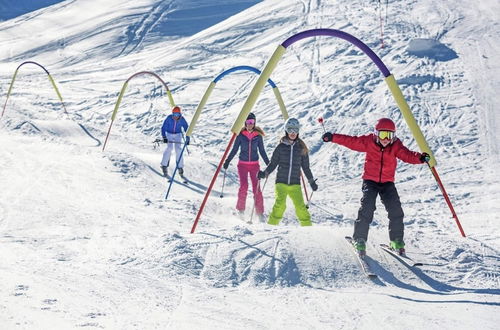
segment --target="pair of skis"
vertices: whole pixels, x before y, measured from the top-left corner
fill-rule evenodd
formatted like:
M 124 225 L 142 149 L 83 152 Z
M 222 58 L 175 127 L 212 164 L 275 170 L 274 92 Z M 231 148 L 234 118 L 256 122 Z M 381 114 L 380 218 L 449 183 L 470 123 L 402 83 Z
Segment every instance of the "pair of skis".
M 189 179 L 188 179 L 183 175 L 181 175 L 179 174 L 181 178 L 182 183 L 185 184 L 189 184 Z M 167 182 L 171 182 L 172 179 L 173 181 L 173 177 L 172 177 L 169 175 L 165 176 L 165 178 L 169 181 Z
M 365 254 L 361 254 L 354 248 L 353 239 L 349 236 L 344 237 L 348 243 L 351 247 L 351 249 L 355 255 L 362 270 L 365 275 L 369 278 L 374 279 L 379 278 L 370 268 L 365 258 L 366 256 Z M 414 261 L 413 259 L 409 257 L 405 254 L 401 255 L 396 251 L 392 249 L 386 244 L 380 244 L 380 248 L 385 251 L 391 255 L 397 260 L 403 264 L 410 268 L 422 266 L 423 264 L 419 262 Z
M 261 220 L 258 215 L 254 216 L 251 216 L 247 221 L 245 218 L 244 214 L 238 214 L 237 216 L 241 221 L 245 222 L 250 225 L 254 224 L 253 219 L 257 219 L 257 223 L 263 223 L 267 222 L 265 220 Z

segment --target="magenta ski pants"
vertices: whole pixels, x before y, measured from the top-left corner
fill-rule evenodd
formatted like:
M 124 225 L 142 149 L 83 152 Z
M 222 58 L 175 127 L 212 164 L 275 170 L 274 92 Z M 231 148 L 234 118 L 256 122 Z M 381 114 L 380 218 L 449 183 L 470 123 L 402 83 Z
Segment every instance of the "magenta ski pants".
M 238 193 L 238 198 L 237 202 L 236 209 L 241 211 L 245 210 L 246 201 L 248 189 L 248 177 L 249 175 L 251 180 L 255 206 L 255 210 L 256 214 L 263 214 L 264 210 L 263 197 L 262 192 L 260 188 L 259 181 L 257 175 L 260 169 L 260 166 L 258 162 L 254 163 L 249 163 L 239 162 L 237 166 L 238 170 L 239 177 L 240 183 L 240 187 Z

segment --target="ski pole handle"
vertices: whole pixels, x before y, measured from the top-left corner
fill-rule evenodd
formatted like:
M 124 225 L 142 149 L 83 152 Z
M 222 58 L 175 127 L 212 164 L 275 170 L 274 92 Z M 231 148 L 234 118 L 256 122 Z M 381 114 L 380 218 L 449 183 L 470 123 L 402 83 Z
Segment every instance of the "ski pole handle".
M 325 134 L 326 132 L 326 130 L 324 126 L 324 121 L 322 117 L 320 117 L 319 116 L 318 121 L 322 126 L 324 131 Z
M 162 139 L 157 139 L 153 141 L 154 144 L 158 144 L 158 145 L 164 142 L 163 141 Z M 183 142 L 177 142 L 173 141 L 169 141 L 166 143 L 179 144 L 186 144 Z M 192 143 L 188 144 L 191 146 L 200 146 L 200 144 L 190 144 Z
M 153 149 L 157 150 L 155 149 L 159 148 L 160 143 L 164 141 L 163 140 L 157 139 L 153 141 Z

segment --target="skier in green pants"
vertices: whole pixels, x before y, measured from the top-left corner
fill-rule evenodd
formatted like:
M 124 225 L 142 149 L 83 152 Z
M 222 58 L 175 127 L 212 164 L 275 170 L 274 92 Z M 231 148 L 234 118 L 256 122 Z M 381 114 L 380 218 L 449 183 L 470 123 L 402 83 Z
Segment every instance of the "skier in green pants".
M 260 179 L 266 178 L 278 166 L 275 189 L 276 193 L 276 200 L 268 220 L 268 224 L 274 225 L 278 225 L 281 220 L 286 207 L 286 199 L 289 195 L 295 207 L 296 213 L 301 226 L 312 226 L 310 214 L 304 202 L 300 182 L 300 174 L 302 169 L 310 184 L 313 191 L 318 189 L 309 166 L 309 162 L 308 149 L 305 143 L 298 137 L 300 128 L 298 120 L 294 118 L 289 118 L 285 124 L 285 136 L 281 139 L 281 143 L 275 149 L 268 167 L 263 171 L 259 171 L 258 175 Z

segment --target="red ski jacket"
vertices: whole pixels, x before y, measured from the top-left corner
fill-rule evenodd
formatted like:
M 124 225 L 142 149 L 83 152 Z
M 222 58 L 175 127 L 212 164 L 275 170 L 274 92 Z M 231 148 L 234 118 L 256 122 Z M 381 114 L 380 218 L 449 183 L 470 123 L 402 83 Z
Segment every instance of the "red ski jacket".
M 366 153 L 364 168 L 363 179 L 370 180 L 381 183 L 388 182 L 394 182 L 395 178 L 395 173 L 398 159 L 411 164 L 421 164 L 420 153 L 411 151 L 403 145 L 403 143 L 397 138 L 385 148 L 377 142 L 374 134 L 370 134 L 362 136 L 351 136 L 339 134 L 334 134 L 332 142 L 342 145 L 353 150 Z

